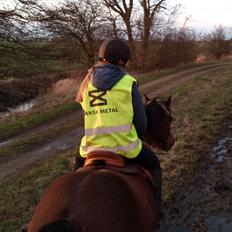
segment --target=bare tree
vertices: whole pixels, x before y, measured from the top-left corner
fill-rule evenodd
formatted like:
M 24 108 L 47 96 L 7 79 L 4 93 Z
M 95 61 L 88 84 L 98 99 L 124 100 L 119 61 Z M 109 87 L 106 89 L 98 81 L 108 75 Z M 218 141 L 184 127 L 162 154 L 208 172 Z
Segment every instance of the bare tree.
M 0 55 L 0 77 L 9 75 L 14 76 L 13 74 L 19 75 L 20 71 L 25 69 L 27 65 L 30 66 L 28 61 L 32 61 L 32 56 L 36 55 L 39 54 L 35 51 L 33 55 L 31 44 L 25 42 L 29 39 L 32 32 L 31 30 L 32 28 L 30 22 L 29 16 L 36 6 L 37 0 L 26 1 L 20 0 L 12 0 L 9 5 L 7 1 L 1 4 L 0 15 Z
M 35 9 L 37 2 L 37 0 L 24 1 L 25 0 L 12 0 L 10 5 L 7 5 L 7 1 L 6 3 L 2 3 L 0 11 L 0 39 L 3 40 L 13 40 L 19 38 L 17 37 L 21 38 L 29 34 L 29 27 L 27 27 L 29 14 Z M 27 28 L 26 30 L 24 29 Z
M 97 35 L 96 37 L 100 40 L 98 41 L 102 41 L 106 38 L 125 38 L 127 34 L 125 30 L 123 30 L 124 26 L 123 22 L 119 14 L 115 15 L 109 8 L 108 10 L 110 11 L 107 11 L 105 16 L 104 17 L 104 26 L 100 29 L 102 30 L 97 30 L 96 35 Z
M 227 55 L 228 55 L 231 53 L 230 40 L 229 36 L 227 36 L 227 28 L 226 28 L 221 25 L 217 27 L 215 27 L 215 29 L 213 31 L 205 36 L 206 46 L 206 48 L 210 54 L 214 56 L 215 58 L 219 60 L 222 56 Z
M 52 9 L 47 8 L 49 7 L 44 8 L 42 12 L 38 15 L 37 20 L 46 25 L 47 30 L 51 32 L 55 35 L 66 40 L 75 40 L 79 44 L 86 54 L 88 63 L 90 65 L 94 63 L 94 61 L 96 50 L 96 39 L 97 32 L 102 26 L 104 22 L 102 17 L 103 13 L 99 4 L 95 1 L 88 0 L 84 1 L 80 0 L 74 1 L 70 1 L 66 0 L 63 4 Z
M 119 15 L 116 15 L 116 16 L 111 13 L 109 13 L 109 17 L 107 17 L 107 21 L 109 22 L 109 27 L 107 28 L 107 24 L 105 25 L 106 27 L 104 27 L 105 34 L 104 38 L 108 36 L 109 38 L 109 34 L 112 38 L 125 38 L 127 36 L 127 32 L 124 30 L 123 29 L 123 23 Z M 109 29 L 107 30 L 105 29 Z
M 154 24 L 158 13 L 159 14 L 162 10 L 166 10 L 167 9 L 165 6 L 166 0 L 139 0 L 139 2 L 143 9 L 143 24 L 142 28 L 143 28 L 141 37 L 142 39 L 142 60 L 143 58 L 146 63 L 146 56 L 147 52 L 149 49 L 149 43 L 151 32 L 152 27 Z M 140 25 L 142 23 L 141 21 Z
M 165 35 L 165 36 L 161 42 L 160 48 L 158 54 L 157 64 L 158 68 L 166 68 L 173 67 L 179 64 L 188 63 L 189 63 L 193 62 L 196 58 L 197 53 L 196 40 L 196 36 L 194 31 L 190 29 L 186 28 L 182 28 L 178 29 L 177 28 L 170 31 L 170 33 Z
M 113 11 L 119 15 L 120 15 L 125 24 L 127 32 L 128 39 L 128 43 L 131 49 L 133 55 L 134 53 L 135 55 L 135 46 L 133 36 L 131 20 L 132 13 L 133 7 L 133 0 L 127 0 L 129 1 L 123 0 L 103 0 L 104 3 L 106 7 L 110 8 Z

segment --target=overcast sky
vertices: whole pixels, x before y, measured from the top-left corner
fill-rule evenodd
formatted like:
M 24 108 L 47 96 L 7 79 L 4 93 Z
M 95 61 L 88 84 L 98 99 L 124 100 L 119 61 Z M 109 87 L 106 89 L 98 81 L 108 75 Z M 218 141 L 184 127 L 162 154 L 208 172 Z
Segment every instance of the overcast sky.
M 167 3 L 172 6 L 179 4 L 183 5 L 180 10 L 180 15 L 178 19 L 180 26 L 184 23 L 186 17 L 190 18 L 187 25 L 199 30 L 206 30 L 208 31 L 213 29 L 217 26 L 222 25 L 228 27 L 232 27 L 232 0 L 167 0 Z M 47 3 L 56 4 L 59 2 L 62 2 L 62 0 L 39 0 Z M 3 5 L 9 5 L 14 0 L 0 0 L 0 3 L 3 3 Z
M 200 31 L 202 30 L 209 31 L 213 29 L 217 26 L 222 25 L 228 27 L 232 27 L 232 0 L 167 0 L 167 3 L 172 6 L 179 4 L 183 5 L 180 10 L 180 15 L 178 19 L 180 25 L 183 25 L 186 17 L 190 18 L 187 25 L 192 27 Z M 52 3 L 58 2 L 63 0 L 45 0 Z
M 168 3 L 172 5 L 180 4 L 183 6 L 182 7 L 180 11 L 181 13 L 179 17 L 179 22 L 183 24 L 184 21 L 186 17 L 190 17 L 188 24 L 190 26 L 196 28 L 200 30 L 210 30 L 214 28 L 216 26 L 222 25 L 228 27 L 232 27 L 232 0 L 167 0 Z

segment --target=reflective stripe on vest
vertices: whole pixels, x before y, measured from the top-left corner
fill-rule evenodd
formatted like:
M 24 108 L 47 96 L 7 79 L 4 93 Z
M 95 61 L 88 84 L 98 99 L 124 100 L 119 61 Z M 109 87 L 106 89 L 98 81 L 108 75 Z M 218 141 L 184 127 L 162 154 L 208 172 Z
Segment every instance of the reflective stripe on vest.
M 87 136 L 94 135 L 105 134 L 109 134 L 117 132 L 123 132 L 130 131 L 132 127 L 132 124 L 130 123 L 131 124 L 123 125 L 108 127 L 103 127 L 93 128 L 85 129 L 85 135 Z
M 87 153 L 89 153 L 93 151 L 107 151 L 115 153 L 120 153 L 122 151 L 126 153 L 138 147 L 140 141 L 139 140 L 139 139 L 134 142 L 126 145 L 127 146 L 117 146 L 112 148 L 108 147 L 101 147 L 103 148 L 99 147 L 99 148 L 94 146 L 90 146 L 82 147 L 83 150 Z
M 85 116 L 85 136 L 82 138 L 80 148 L 80 153 L 82 157 L 86 157 L 89 152 L 96 151 L 108 151 L 116 153 L 129 158 L 133 158 L 138 155 L 142 147 L 141 140 L 138 138 L 137 133 L 132 121 L 133 121 L 132 90 L 133 82 L 137 82 L 134 78 L 128 75 L 126 75 L 116 83 L 111 90 L 102 91 L 95 88 L 90 81 L 83 95 L 83 100 L 81 103 Z

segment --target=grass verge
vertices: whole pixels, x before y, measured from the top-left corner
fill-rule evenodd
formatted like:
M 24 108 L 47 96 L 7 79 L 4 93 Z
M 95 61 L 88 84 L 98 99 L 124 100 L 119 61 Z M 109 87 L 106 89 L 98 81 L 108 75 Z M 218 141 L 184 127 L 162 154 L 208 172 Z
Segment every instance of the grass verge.
M 8 138 L 12 136 L 25 131 L 28 129 L 36 127 L 42 125 L 58 118 L 65 115 L 65 114 L 77 111 L 77 110 L 81 108 L 74 102 L 70 102 L 72 103 L 68 103 L 58 106 L 59 107 L 54 107 L 48 110 L 48 111 L 33 113 L 21 118 L 21 117 L 12 118 L 8 121 L 4 121 L 3 123 L 0 123 L 0 140 L 3 140 Z
M 72 170 L 70 165 L 75 154 L 75 150 L 71 150 L 63 153 L 64 154 L 57 154 L 57 157 L 50 158 L 42 161 L 29 170 L 22 173 L 19 177 L 15 177 L 5 182 L 1 183 L 1 187 L 0 191 L 1 195 L 0 200 L 0 219 L 1 217 L 0 230 L 1 232 L 14 231 L 21 231 L 22 228 L 27 226 L 28 221 L 34 209 L 35 205 L 37 201 L 41 196 L 46 186 L 50 184 L 56 177 L 63 174 L 69 170 Z
M 166 156 L 161 156 L 162 164 L 164 171 L 164 191 L 166 200 L 173 204 L 175 201 L 176 195 L 190 184 L 193 176 L 195 176 L 201 163 L 203 162 L 222 133 L 226 126 L 231 122 L 232 114 L 232 101 L 231 68 L 223 71 L 221 70 L 201 77 L 182 87 L 178 88 L 172 92 L 174 98 L 173 105 L 173 115 L 175 119 L 174 126 L 174 134 L 177 135 L 177 140 L 171 152 Z

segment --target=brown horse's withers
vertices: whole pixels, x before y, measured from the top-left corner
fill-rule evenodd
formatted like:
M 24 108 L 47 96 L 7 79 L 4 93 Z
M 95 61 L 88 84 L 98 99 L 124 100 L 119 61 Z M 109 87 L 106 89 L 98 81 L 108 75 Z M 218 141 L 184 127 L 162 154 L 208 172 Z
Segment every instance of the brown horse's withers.
M 142 175 L 138 172 L 118 171 L 119 168 L 97 167 L 84 167 L 75 172 L 69 173 L 58 178 L 46 191 L 36 208 L 36 210 L 30 223 L 28 232 L 109 232 L 154 232 L 158 224 L 156 212 L 155 213 L 156 205 L 153 189 L 150 184 L 147 178 Z M 170 107 L 171 101 L 170 97 L 167 101 L 163 102 L 156 100 L 150 100 L 145 107 L 148 115 L 148 130 L 145 136 L 145 140 L 151 145 L 164 150 L 169 150 L 172 146 L 174 142 L 173 138 L 170 132 L 171 116 Z

